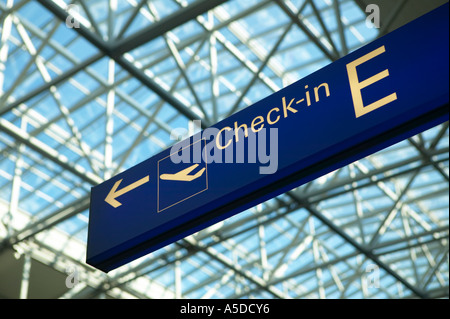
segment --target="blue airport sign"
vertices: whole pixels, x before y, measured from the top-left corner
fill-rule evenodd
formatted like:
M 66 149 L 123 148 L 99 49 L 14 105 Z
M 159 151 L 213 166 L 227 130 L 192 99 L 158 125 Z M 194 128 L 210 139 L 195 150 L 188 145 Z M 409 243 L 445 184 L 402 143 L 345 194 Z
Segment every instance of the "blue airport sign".
M 92 188 L 88 232 L 87 263 L 106 272 L 167 245 L 273 197 L 411 136 L 448 120 L 449 84 L 449 3 L 357 50 L 314 73 L 254 104 L 108 180 Z

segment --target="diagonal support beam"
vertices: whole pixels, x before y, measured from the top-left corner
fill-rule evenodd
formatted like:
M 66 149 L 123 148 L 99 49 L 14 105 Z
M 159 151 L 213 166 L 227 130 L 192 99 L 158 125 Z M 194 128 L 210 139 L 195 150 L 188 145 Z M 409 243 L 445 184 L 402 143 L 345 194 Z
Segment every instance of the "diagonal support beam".
M 78 214 L 88 209 L 89 207 L 89 195 L 84 197 L 76 200 L 69 205 L 65 206 L 57 211 L 39 220 L 38 221 L 27 226 L 23 229 L 19 230 L 11 236 L 4 239 L 0 244 L 0 251 L 6 248 L 33 237 L 37 234 L 54 226 L 69 218 Z
M 22 143 L 63 168 L 91 185 L 95 185 L 100 183 L 104 180 L 97 175 L 87 171 L 81 166 L 72 164 L 67 157 L 60 154 L 55 150 L 38 139 L 4 119 L 0 119 L 0 132 L 4 132 L 15 139 L 20 143 Z
M 27 94 L 9 104 L 4 106 L 0 104 L 0 116 L 1 116 L 29 100 L 46 91 L 50 89 L 51 87 L 56 86 L 69 78 L 73 76 L 82 70 L 100 60 L 104 56 L 101 54 L 95 54 L 95 55 L 80 63 L 75 66 L 52 80 L 35 89 L 31 91 Z
M 276 0 L 277 5 L 288 15 L 291 19 L 308 37 L 324 54 L 327 57 L 332 61 L 336 61 L 339 57 L 334 54 L 334 53 L 329 51 L 323 44 L 311 31 L 300 19 L 282 0 Z
M 105 41 L 80 24 L 79 28 L 74 28 L 75 31 L 95 46 L 106 55 L 110 57 L 125 70 L 158 95 L 162 99 L 172 106 L 182 114 L 191 120 L 198 120 L 199 116 L 164 89 L 152 79 L 146 75 L 132 63 L 122 55 L 140 46 L 189 21 L 219 5 L 228 0 L 198 0 L 193 4 L 179 10 L 175 13 L 156 22 L 132 36 L 114 43 Z M 61 20 L 65 22 L 69 14 L 51 0 L 38 0 L 40 4 Z M 202 121 L 202 127 L 206 128 L 207 124 Z
M 119 55 L 130 51 L 154 39 L 159 37 L 185 23 L 196 18 L 197 16 L 201 15 L 218 6 L 226 2 L 228 0 L 198 0 L 193 3 L 160 20 L 153 23 L 148 27 L 143 29 L 128 37 L 112 44 L 110 49 L 114 54 Z
M 215 250 L 211 247 L 207 247 L 201 244 L 196 242 L 191 238 L 187 237 L 188 238 L 183 239 L 180 245 L 189 250 L 189 249 L 200 250 L 211 258 L 217 261 L 226 267 L 232 270 L 237 274 L 245 278 L 254 284 L 261 289 L 265 290 L 271 294 L 276 298 L 280 298 L 281 299 L 286 298 L 279 290 L 272 286 L 268 286 L 265 281 L 261 278 L 256 276 L 249 271 L 244 269 L 238 265 L 234 264 L 231 260 L 220 254 Z
M 287 192 L 288 196 L 292 199 L 305 207 L 309 212 L 342 238 L 351 245 L 367 257 L 374 261 L 377 265 L 388 273 L 410 290 L 416 295 L 422 298 L 428 298 L 428 296 L 425 292 L 411 284 L 396 272 L 388 265 L 381 261 L 379 257 L 376 255 L 369 249 L 360 244 L 353 238 L 349 235 L 342 229 L 336 225 L 319 211 L 311 206 L 292 192 Z

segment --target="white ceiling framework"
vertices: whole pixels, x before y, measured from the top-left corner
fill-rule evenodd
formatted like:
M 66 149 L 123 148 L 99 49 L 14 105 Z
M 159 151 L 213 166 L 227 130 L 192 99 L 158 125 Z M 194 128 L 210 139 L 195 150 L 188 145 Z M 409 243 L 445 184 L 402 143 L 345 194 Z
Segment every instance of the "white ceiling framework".
M 448 239 L 449 231 L 449 131 L 447 122 L 286 193 L 106 274 L 85 264 L 85 256 L 90 188 L 170 146 L 173 129 L 188 128 L 192 120 L 201 119 L 204 128 L 328 64 L 376 38 L 380 30 L 367 28 L 360 0 L 169 0 L 44 0 L 34 1 L 0 0 L 0 297 L 101 298 L 377 298 L 448 297 L 449 273 Z M 68 269 L 76 270 L 77 284 L 68 288 Z M 54 285 L 41 285 L 37 278 L 46 276 Z

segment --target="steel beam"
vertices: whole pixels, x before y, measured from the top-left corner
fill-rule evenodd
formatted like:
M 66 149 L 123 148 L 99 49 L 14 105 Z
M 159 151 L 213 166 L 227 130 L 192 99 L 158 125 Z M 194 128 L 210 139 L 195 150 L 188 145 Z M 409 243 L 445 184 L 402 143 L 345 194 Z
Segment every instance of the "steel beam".
M 151 78 L 146 75 L 132 63 L 123 56 L 123 54 L 132 50 L 145 43 L 154 39 L 196 17 L 227 1 L 228 0 L 201 0 L 153 24 L 135 35 L 115 43 L 113 41 L 109 42 L 104 41 L 81 24 L 79 28 L 74 28 L 74 30 L 105 54 L 115 60 L 119 65 L 151 90 L 189 119 L 194 120 L 200 119 L 199 116 L 165 90 Z M 40 4 L 61 20 L 64 21 L 69 17 L 68 13 L 53 2 L 49 0 L 38 0 Z M 202 122 L 202 125 L 205 129 L 207 125 Z
M 326 225 L 343 239 L 367 257 L 372 260 L 381 268 L 383 269 L 410 290 L 416 295 L 421 298 L 428 298 L 428 296 L 425 292 L 411 284 L 396 272 L 388 265 L 381 261 L 379 257 L 374 254 L 372 250 L 368 249 L 359 243 L 342 229 L 338 227 L 338 226 L 319 211 L 311 206 L 304 200 L 300 198 L 296 195 L 288 191 L 289 196 L 300 204 L 305 206 L 308 211 Z
M 193 3 L 176 11 L 170 15 L 158 21 L 154 22 L 149 26 L 128 37 L 112 43 L 110 47 L 111 53 L 118 56 L 130 51 L 163 35 L 167 32 L 172 30 L 185 23 L 194 19 L 198 16 L 203 14 L 216 7 L 224 3 L 229 0 L 198 0 Z
M 276 0 L 276 2 L 279 6 L 292 20 L 324 54 L 326 56 L 332 61 L 336 61 L 339 57 L 334 54 L 334 53 L 329 51 L 321 42 L 309 29 L 290 8 L 286 5 L 284 1 L 280 0 Z

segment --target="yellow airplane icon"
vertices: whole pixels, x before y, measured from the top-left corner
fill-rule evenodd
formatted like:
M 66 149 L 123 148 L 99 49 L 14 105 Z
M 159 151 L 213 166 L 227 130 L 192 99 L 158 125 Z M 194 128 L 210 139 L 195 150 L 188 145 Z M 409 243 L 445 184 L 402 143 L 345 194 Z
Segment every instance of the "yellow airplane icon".
M 164 180 L 179 181 L 191 181 L 198 178 L 202 175 L 206 168 L 202 168 L 200 171 L 193 175 L 188 175 L 189 173 L 199 166 L 199 164 L 195 164 L 181 171 L 174 174 L 164 174 L 160 175 L 160 179 Z

